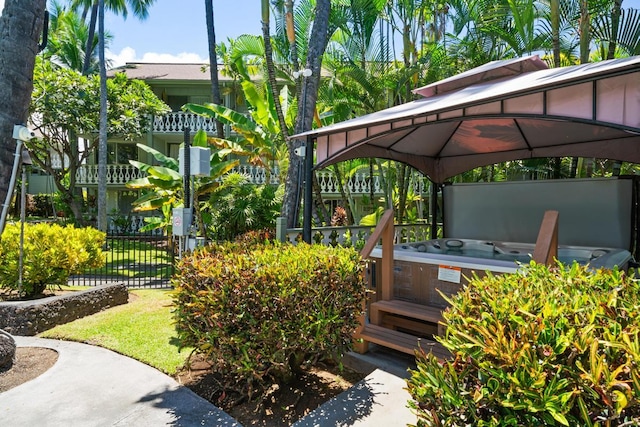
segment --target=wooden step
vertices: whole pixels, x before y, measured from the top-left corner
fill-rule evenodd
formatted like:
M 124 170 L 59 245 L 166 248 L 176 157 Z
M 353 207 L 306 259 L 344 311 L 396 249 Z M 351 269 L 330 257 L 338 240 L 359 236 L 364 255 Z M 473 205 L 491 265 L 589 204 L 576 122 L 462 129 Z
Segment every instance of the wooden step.
M 396 316 L 402 316 L 406 318 L 415 320 L 436 326 L 438 335 L 444 335 L 444 327 L 439 323 L 442 319 L 442 308 L 398 300 L 381 300 L 371 304 L 370 309 L 370 322 L 375 325 L 392 324 L 395 322 L 389 317 Z M 419 332 L 423 328 L 412 328 L 412 332 Z
M 381 300 L 371 304 L 372 317 L 376 316 L 372 312 L 381 312 L 394 314 L 433 323 L 438 323 L 442 318 L 442 308 L 398 300 Z
M 446 359 L 451 358 L 451 353 L 440 344 L 434 341 L 418 337 L 405 333 L 393 330 L 376 325 L 371 324 L 367 324 L 356 338 L 360 338 L 366 341 L 374 343 L 406 353 L 413 355 L 416 349 L 421 348 L 427 353 L 432 353 L 440 359 Z

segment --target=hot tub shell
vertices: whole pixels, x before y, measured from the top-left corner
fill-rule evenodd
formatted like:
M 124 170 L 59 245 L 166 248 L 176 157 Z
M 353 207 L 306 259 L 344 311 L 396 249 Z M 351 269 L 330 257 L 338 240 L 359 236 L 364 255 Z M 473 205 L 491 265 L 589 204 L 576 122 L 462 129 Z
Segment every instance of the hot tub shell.
M 448 305 L 446 301 L 440 294 L 451 295 L 456 294 L 474 273 L 481 277 L 488 272 L 498 274 L 515 272 L 524 265 L 528 263 L 535 247 L 534 243 L 498 242 L 484 240 L 443 238 L 394 246 L 394 275 L 393 298 L 410 302 L 444 308 Z M 570 263 L 574 260 L 582 264 L 587 264 L 593 268 L 614 268 L 627 269 L 632 254 L 625 249 L 562 245 L 558 249 L 558 257 L 562 263 Z M 376 263 L 375 274 L 376 287 L 380 289 L 381 263 Z M 371 252 L 371 258 L 378 260 L 382 258 L 382 249 L 378 247 Z

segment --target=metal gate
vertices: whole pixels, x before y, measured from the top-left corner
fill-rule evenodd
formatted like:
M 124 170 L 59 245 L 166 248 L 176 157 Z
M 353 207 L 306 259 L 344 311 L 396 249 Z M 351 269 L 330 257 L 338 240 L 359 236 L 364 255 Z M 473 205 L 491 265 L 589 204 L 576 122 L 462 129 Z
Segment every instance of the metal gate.
M 70 277 L 69 285 L 94 286 L 116 282 L 120 283 L 124 282 L 129 288 L 166 288 L 171 286 L 170 280 L 174 272 L 174 248 L 167 237 L 153 233 L 132 233 L 120 234 L 115 231 L 109 231 L 107 237 L 104 252 L 106 256 L 106 264 L 101 268 L 85 270 L 82 274 Z

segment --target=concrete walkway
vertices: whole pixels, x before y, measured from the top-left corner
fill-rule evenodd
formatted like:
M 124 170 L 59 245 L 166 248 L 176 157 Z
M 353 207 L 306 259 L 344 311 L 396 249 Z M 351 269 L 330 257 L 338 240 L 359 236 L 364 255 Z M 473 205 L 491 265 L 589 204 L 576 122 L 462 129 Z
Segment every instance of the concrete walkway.
M 163 373 L 140 362 L 99 347 L 73 342 L 14 336 L 18 347 L 32 346 L 52 348 L 58 352 L 58 359 L 54 366 L 38 377 L 26 383 L 0 394 L 0 425 L 16 427 L 43 427 L 144 426 L 240 426 L 237 422 L 225 413 Z
M 58 352 L 58 360 L 49 370 L 33 380 L 0 394 L 0 425 L 15 427 L 38 427 L 159 426 L 241 426 L 233 418 L 163 373 L 140 362 L 99 347 L 79 343 L 38 338 L 15 336 L 18 347 L 34 346 L 51 348 Z M 404 426 L 417 420 L 406 406 L 409 396 L 402 376 L 406 376 L 405 360 L 373 353 L 366 355 L 351 355 L 346 365 L 372 366 L 377 364 L 387 370 L 376 369 L 362 381 L 295 423 L 295 427 L 324 426 Z

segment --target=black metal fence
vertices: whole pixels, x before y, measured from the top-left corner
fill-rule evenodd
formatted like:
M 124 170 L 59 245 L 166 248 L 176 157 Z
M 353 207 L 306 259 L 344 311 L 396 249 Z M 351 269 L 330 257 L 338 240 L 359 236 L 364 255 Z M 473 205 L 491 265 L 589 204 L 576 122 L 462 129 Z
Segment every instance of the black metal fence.
M 107 235 L 105 248 L 106 262 L 103 268 L 91 269 L 87 270 L 80 275 L 72 276 L 69 281 L 69 285 L 94 286 L 116 282 L 120 283 L 124 282 L 129 288 L 166 288 L 171 286 L 170 280 L 174 272 L 174 249 L 167 237 L 151 233 L 135 233 L 119 234 L 115 231 L 110 231 Z

